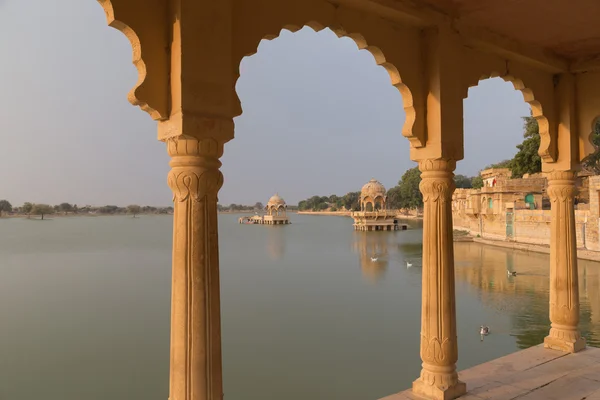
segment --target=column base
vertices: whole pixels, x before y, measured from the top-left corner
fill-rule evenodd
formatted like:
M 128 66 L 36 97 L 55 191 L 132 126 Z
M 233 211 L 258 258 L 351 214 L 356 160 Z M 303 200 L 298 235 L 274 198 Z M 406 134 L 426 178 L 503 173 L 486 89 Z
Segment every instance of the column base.
M 554 328 L 551 328 L 550 333 L 544 340 L 544 348 L 562 351 L 568 353 L 575 353 L 584 350 L 586 347 L 586 343 L 585 338 L 581 337 L 577 331 L 568 331 L 558 330 Z
M 427 399 L 436 400 L 453 400 L 467 393 L 466 384 L 458 379 L 453 386 L 441 386 L 435 385 L 435 382 L 430 383 L 426 382 L 419 378 L 413 382 L 412 391 L 415 395 L 421 396 Z

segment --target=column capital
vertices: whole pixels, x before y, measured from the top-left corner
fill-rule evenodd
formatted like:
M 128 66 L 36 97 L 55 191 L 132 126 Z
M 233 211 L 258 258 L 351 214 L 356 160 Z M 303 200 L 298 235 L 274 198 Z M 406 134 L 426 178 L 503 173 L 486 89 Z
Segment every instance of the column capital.
M 427 159 L 419 161 L 419 169 L 422 173 L 433 172 L 450 172 L 450 173 L 454 171 L 456 167 L 456 161 L 451 159 L 445 159 L 439 158 L 441 159 Z
M 546 174 L 546 177 L 549 183 L 552 182 L 556 185 L 556 183 L 552 181 L 573 181 L 576 179 L 576 172 L 574 171 L 551 171 Z
M 177 136 L 165 140 L 167 147 L 167 152 L 174 160 L 171 161 L 171 167 L 174 161 L 182 162 L 181 157 L 202 157 L 208 159 L 212 158 L 216 159 L 215 167 L 219 168 L 221 164 L 218 159 L 223 155 L 224 143 L 212 138 L 198 139 L 194 137 L 182 136 Z M 190 160 L 192 163 L 194 160 Z
M 568 200 L 573 200 L 576 192 L 575 185 L 575 181 L 576 173 L 572 171 L 555 171 L 547 174 L 548 185 L 547 192 L 550 199 L 553 202 L 559 201 L 564 202 Z
M 223 144 L 214 139 L 209 138 L 200 140 L 183 136 L 170 138 L 166 141 L 168 154 L 172 157 L 170 164 L 172 168 L 168 176 L 168 184 L 173 192 L 173 201 L 182 202 L 189 200 L 199 201 L 208 196 L 215 197 L 223 184 L 223 176 L 219 169 L 221 165 L 219 158 L 223 152 Z
M 451 201 L 452 196 L 456 187 L 453 177 L 453 171 L 457 163 L 453 160 L 443 159 L 437 159 L 435 160 L 424 160 L 419 163 L 419 168 L 421 171 L 421 181 L 419 185 L 419 189 L 423 195 L 423 201 L 426 202 L 430 200 L 436 201 L 440 199 L 447 201 Z

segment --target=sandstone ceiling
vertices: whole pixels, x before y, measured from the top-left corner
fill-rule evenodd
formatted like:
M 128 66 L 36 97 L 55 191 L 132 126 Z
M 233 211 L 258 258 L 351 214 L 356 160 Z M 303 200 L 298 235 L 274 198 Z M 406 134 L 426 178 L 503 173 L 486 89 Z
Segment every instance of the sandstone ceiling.
M 421 9 L 428 8 L 449 16 L 465 24 L 487 30 L 522 43 L 550 50 L 559 55 L 570 59 L 592 57 L 600 54 L 600 0 L 409 0 L 413 7 Z M 408 4 L 406 0 L 394 0 L 384 2 L 389 6 Z

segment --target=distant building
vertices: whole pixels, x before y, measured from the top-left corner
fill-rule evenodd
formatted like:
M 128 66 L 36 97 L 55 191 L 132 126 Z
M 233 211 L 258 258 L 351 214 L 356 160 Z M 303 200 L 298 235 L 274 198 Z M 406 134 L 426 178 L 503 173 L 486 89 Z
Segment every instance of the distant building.
M 267 213 L 264 217 L 265 224 L 277 225 L 278 224 L 289 224 L 289 220 L 287 216 L 287 206 L 284 200 L 277 194 L 276 194 L 270 198 L 265 208 Z
M 362 187 L 360 197 L 360 211 L 351 212 L 351 216 L 354 220 L 354 229 L 361 231 L 389 231 L 402 229 L 406 229 L 407 225 L 398 225 L 397 210 L 386 210 L 387 192 L 384 186 L 375 179 L 372 179 Z
M 516 209 L 528 209 L 533 210 L 542 209 L 543 199 L 547 184 L 546 178 L 539 174 L 527 175 L 523 178 L 511 179 L 511 171 L 507 169 L 489 169 L 480 172 L 484 184 L 481 189 L 456 189 L 453 195 L 452 206 L 454 218 L 480 218 L 486 216 L 498 215 Z
M 269 200 L 265 208 L 266 214 L 264 215 L 257 215 L 250 217 L 242 217 L 239 219 L 239 223 L 256 224 L 277 225 L 290 224 L 289 218 L 287 216 L 287 206 L 284 200 L 278 194 L 274 194 Z
M 453 228 L 467 231 L 474 235 L 485 239 L 504 240 L 530 244 L 550 245 L 550 225 L 552 214 L 546 192 L 547 180 L 542 173 L 528 174 L 518 179 L 510 179 L 510 174 L 504 169 L 491 169 L 480 172 L 485 184 L 481 189 L 455 189 L 452 200 Z M 577 194 L 574 200 L 578 203 L 575 212 L 575 229 L 577 248 L 600 251 L 600 176 L 594 176 L 584 172 L 579 172 L 576 185 Z

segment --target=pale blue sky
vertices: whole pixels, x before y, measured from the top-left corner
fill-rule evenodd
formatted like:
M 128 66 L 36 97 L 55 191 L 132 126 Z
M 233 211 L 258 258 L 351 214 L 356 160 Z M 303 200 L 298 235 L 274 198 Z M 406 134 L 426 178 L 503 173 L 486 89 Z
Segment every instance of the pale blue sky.
M 55 203 L 66 201 L 79 204 L 170 204 L 171 193 L 166 184 L 169 161 L 163 144 L 156 140 L 156 125 L 147 114 L 129 104 L 125 96 L 135 82 L 137 74 L 131 62 L 130 44 L 121 33 L 106 26 L 103 10 L 95 0 L 0 0 L 0 137 L 2 141 L 0 148 L 0 196 L 19 206 L 25 201 Z M 315 32 L 306 28 L 296 33 L 285 31 L 275 40 L 261 42 L 257 54 L 241 61 L 241 77 L 236 86 L 245 112 L 236 121 L 236 138 L 226 145 L 222 170 L 225 176 L 225 184 L 219 195 L 221 204 L 265 202 L 276 191 L 291 204 L 313 195 L 343 194 L 357 190 L 373 176 L 387 187 L 394 186 L 405 170 L 416 165 L 409 159 L 408 142 L 400 133 L 404 118 L 401 96 L 390 84 L 389 77 L 367 51 L 359 51 L 351 40 L 338 38 L 330 31 Z M 512 157 L 516 146 L 522 139 L 522 116 L 529 115 L 529 107 L 509 83 L 496 79 L 482 82 L 477 88 L 472 88 L 465 103 L 465 159 L 458 164 L 457 173 L 472 175 L 489 163 Z

